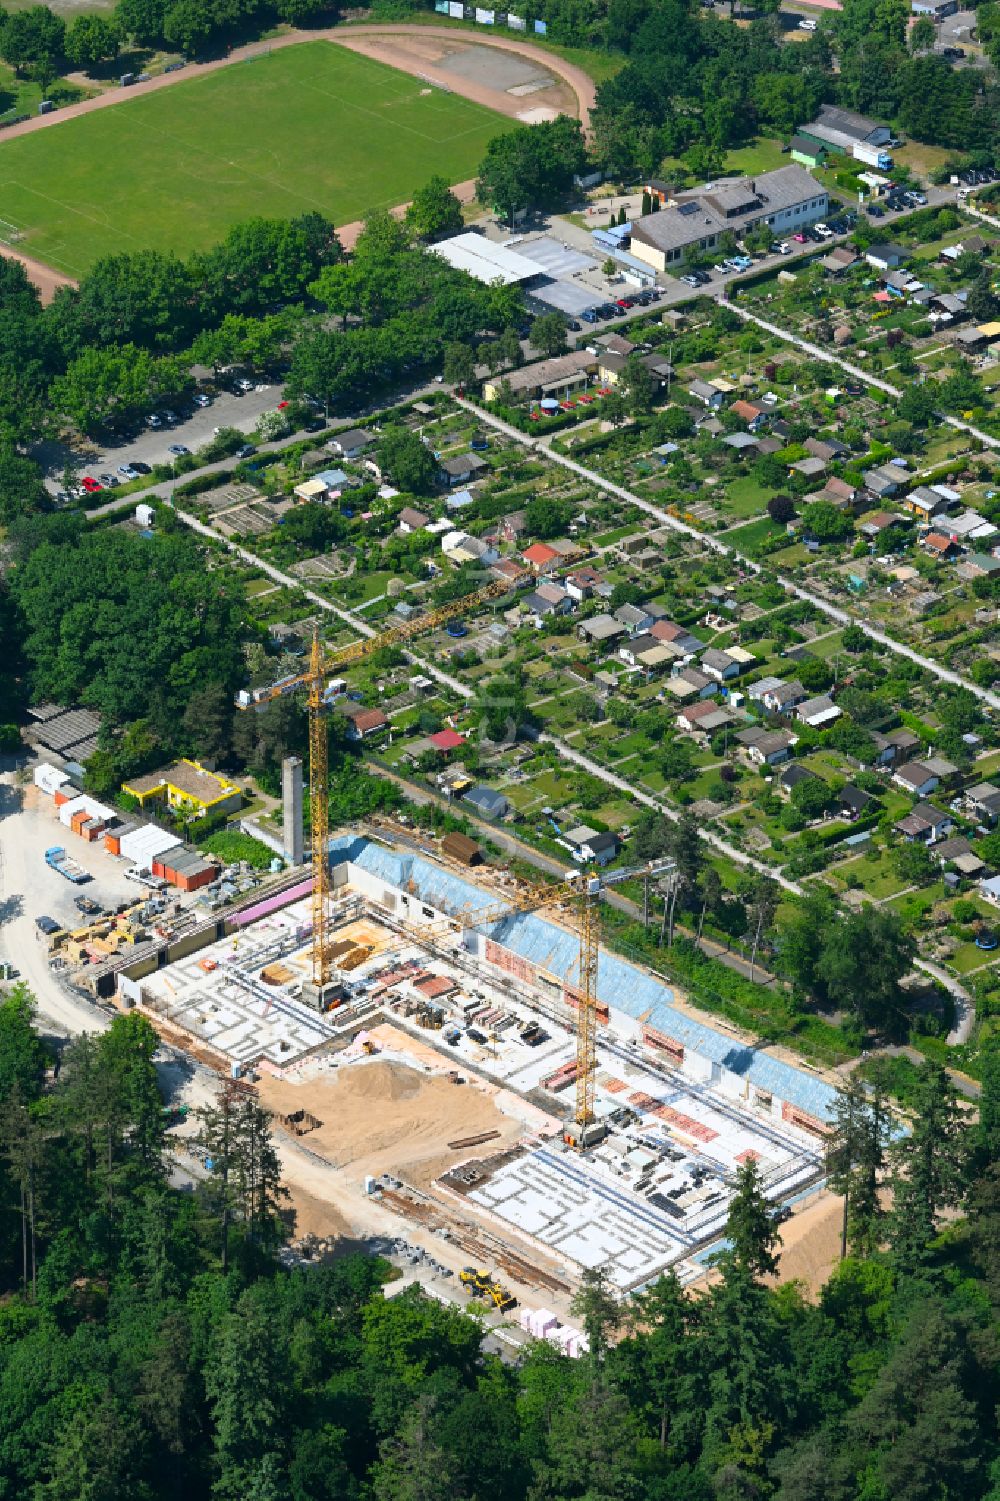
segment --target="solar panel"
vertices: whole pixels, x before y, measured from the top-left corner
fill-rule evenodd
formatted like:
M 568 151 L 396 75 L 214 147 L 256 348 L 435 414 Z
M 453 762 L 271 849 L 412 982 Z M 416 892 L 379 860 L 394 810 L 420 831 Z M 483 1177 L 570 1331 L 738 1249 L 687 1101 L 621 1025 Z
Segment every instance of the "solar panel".
M 679 205 L 679 214 L 687 216 L 698 213 L 698 204 L 694 202 L 689 202 Z

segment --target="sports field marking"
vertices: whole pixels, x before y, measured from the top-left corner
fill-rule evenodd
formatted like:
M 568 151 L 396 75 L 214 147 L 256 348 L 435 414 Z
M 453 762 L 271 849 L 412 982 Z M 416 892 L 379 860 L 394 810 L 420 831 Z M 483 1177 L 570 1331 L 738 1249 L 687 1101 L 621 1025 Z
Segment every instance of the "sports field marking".
M 351 224 L 372 210 L 406 201 L 436 171 L 459 183 L 473 176 L 489 138 L 513 122 L 457 95 L 436 89 L 427 94 L 415 77 L 321 40 L 265 54 L 256 70 L 220 69 L 106 110 L 82 114 L 50 128 L 0 142 L 1 217 L 19 230 L 22 249 L 70 274 L 78 274 L 100 256 L 147 246 L 183 255 L 219 242 L 234 224 L 256 216 L 287 217 L 317 209 L 340 224 Z

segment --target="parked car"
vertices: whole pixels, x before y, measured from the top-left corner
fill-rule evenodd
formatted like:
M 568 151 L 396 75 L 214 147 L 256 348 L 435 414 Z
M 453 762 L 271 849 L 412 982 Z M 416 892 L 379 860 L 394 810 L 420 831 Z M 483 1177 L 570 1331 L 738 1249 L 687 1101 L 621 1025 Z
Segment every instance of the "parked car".
M 204 409 L 211 405 L 212 397 L 205 393 L 197 393 L 193 399 L 195 407 Z
M 237 450 L 236 457 L 240 459 L 244 459 L 254 455 L 257 451 L 255 445 L 249 443 L 243 445 Z
M 156 430 L 160 429 L 163 425 L 163 420 L 159 414 L 153 413 L 147 419 L 147 424 L 151 429 Z
M 85 492 L 89 494 L 99 492 L 104 488 L 100 482 L 92 476 L 84 476 L 81 482 L 82 487 Z
M 168 448 L 168 452 L 175 456 L 182 456 L 190 454 L 191 450 L 186 446 L 182 444 L 171 444 Z
M 124 463 L 118 467 L 118 474 L 123 478 L 128 481 L 132 480 L 138 477 L 139 471 L 135 469 L 134 465 L 129 463 Z
M 114 475 L 107 473 L 103 473 L 98 476 L 100 484 L 105 488 L 111 488 L 119 485 L 119 479 Z
M 151 474 L 151 466 L 143 461 L 135 460 L 131 462 L 131 467 L 137 476 L 143 476 Z

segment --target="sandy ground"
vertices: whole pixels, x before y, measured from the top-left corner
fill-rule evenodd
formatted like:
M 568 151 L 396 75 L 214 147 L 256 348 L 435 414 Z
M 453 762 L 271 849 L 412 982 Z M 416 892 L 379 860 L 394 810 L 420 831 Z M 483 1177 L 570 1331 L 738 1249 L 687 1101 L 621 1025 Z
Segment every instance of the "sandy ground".
M 40 291 L 43 304 L 51 303 L 59 287 L 66 286 L 74 286 L 79 285 L 75 280 L 39 261 L 23 254 L 6 245 L 0 244 L 0 255 L 19 262 L 25 267 L 29 279 Z
M 350 1221 L 329 1201 L 316 1196 L 297 1183 L 287 1183 L 291 1197 L 291 1205 L 295 1213 L 294 1233 L 296 1237 L 314 1236 L 320 1238 L 351 1239 L 354 1232 Z
M 781 1251 L 777 1282 L 800 1281 L 814 1298 L 832 1272 L 839 1258 L 842 1215 L 842 1201 L 838 1196 L 823 1192 L 800 1209 L 781 1228 Z
M 502 48 L 494 38 L 468 40 L 462 33 L 425 27 L 378 32 L 366 27 L 349 27 L 334 38 L 339 45 L 403 71 L 425 79 L 501 113 L 529 122 L 563 113 L 578 114 L 589 121 L 589 101 L 580 97 L 576 89 L 551 67 L 547 54 L 536 53 L 525 68 L 518 43 L 512 49 Z M 505 69 L 497 53 L 510 51 L 520 54 L 511 61 L 521 62 L 523 78 L 513 69 Z M 549 80 L 548 86 L 519 91 L 532 75 L 538 80 L 540 74 Z
M 496 1129 L 501 1136 L 490 1144 L 490 1151 L 515 1142 L 524 1134 L 521 1122 L 501 1114 L 491 1096 L 468 1083 L 458 1086 L 443 1074 L 429 1074 L 403 1063 L 375 1058 L 340 1068 L 331 1076 L 297 1083 L 261 1078 L 261 1101 L 276 1113 L 288 1113 L 303 1107 L 324 1122 L 300 1141 L 360 1180 L 365 1174 L 393 1173 L 425 1190 L 440 1173 L 462 1159 L 462 1153 L 447 1149 L 446 1141 Z

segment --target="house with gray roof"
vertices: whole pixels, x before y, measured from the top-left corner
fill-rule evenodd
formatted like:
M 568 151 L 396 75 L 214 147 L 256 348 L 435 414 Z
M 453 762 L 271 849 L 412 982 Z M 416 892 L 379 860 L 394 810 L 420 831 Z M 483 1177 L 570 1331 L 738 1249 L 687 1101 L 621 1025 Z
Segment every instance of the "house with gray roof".
M 754 177 L 726 178 L 677 195 L 659 211 L 632 222 L 630 253 L 660 273 L 681 263 L 692 250 L 711 252 L 717 249 L 722 235 L 732 233 L 739 238 L 758 225 L 767 223 L 777 239 L 825 217 L 829 204 L 828 192 L 803 166 L 795 163 Z

